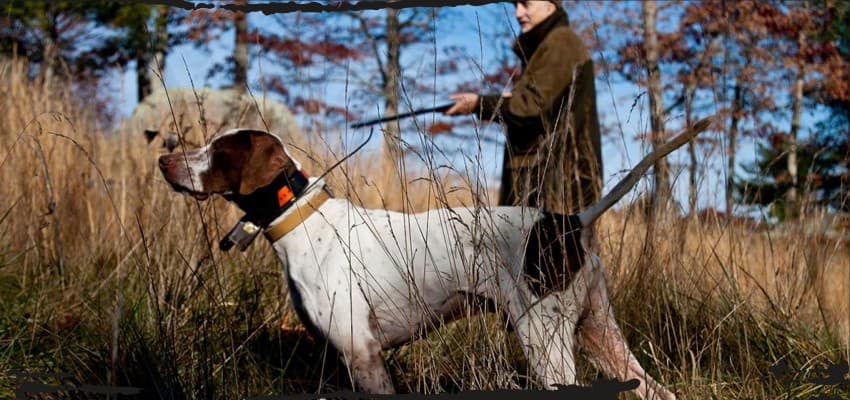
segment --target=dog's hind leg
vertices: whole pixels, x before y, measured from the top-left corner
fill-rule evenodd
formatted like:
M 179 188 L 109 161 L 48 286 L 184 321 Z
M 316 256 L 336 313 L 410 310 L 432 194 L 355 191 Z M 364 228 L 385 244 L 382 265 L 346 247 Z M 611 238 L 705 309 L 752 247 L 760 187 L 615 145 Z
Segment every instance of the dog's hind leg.
M 613 315 L 612 308 L 608 297 L 606 281 L 601 268 L 601 261 L 595 257 L 591 257 L 589 267 L 594 273 L 595 282 L 591 284 L 587 297 L 587 313 L 579 323 L 577 335 L 577 342 L 579 348 L 597 368 L 610 377 L 625 381 L 636 379 L 640 384 L 636 391 L 641 398 L 651 400 L 675 400 L 675 396 L 658 383 L 644 371 L 629 348 Z

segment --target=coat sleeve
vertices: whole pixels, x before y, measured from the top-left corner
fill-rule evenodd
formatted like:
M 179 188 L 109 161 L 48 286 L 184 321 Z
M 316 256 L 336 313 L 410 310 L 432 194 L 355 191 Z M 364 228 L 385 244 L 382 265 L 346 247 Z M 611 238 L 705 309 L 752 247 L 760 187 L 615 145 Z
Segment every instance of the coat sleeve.
M 535 52 L 512 91 L 512 96 L 508 98 L 500 98 L 500 96 L 485 95 L 480 97 L 481 120 L 497 118 L 512 128 L 511 132 L 544 132 L 543 120 L 552 117 L 552 113 L 561 108 L 562 95 L 568 90 L 573 78 L 573 70 L 585 54 L 581 51 L 569 51 L 576 48 L 570 41 L 572 37 L 561 35 L 550 35 Z

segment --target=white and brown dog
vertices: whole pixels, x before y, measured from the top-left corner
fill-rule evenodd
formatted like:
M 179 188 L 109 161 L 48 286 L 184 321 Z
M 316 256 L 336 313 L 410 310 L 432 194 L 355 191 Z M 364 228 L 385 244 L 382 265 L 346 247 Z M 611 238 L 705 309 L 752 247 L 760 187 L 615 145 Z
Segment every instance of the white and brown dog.
M 630 190 L 652 164 L 708 127 L 710 120 L 703 120 L 646 156 L 614 189 L 597 203 L 576 215 L 564 216 L 524 207 L 448 208 L 410 214 L 359 207 L 344 199 L 332 198 L 321 179 L 306 179 L 298 162 L 291 157 L 280 140 L 267 132 L 239 129 L 220 134 L 206 146 L 183 153 L 166 154 L 159 159 L 160 170 L 175 190 L 203 199 L 217 193 L 236 203 L 246 214 L 247 226 L 260 226 L 287 270 L 290 292 L 300 319 L 314 335 L 322 335 L 341 353 L 358 390 L 374 393 L 394 393 L 394 387 L 382 360 L 381 351 L 403 344 L 455 317 L 462 302 L 472 296 L 487 298 L 503 311 L 520 340 L 530 365 L 548 389 L 575 382 L 574 346 L 583 349 L 595 366 L 614 379 L 638 381 L 637 394 L 646 399 L 675 399 L 674 395 L 648 376 L 628 348 L 612 313 L 600 257 L 587 251 L 584 229 Z

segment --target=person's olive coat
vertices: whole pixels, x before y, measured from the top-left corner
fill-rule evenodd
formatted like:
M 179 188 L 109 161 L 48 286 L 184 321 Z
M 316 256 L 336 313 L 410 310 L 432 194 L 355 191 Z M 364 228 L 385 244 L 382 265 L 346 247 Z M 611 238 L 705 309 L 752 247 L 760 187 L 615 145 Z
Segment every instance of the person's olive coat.
M 481 120 L 499 120 L 506 126 L 507 141 L 499 205 L 525 205 L 563 214 L 573 213 L 592 203 L 600 197 L 602 182 L 602 166 L 599 124 L 597 114 L 593 64 L 589 51 L 575 32 L 569 27 L 566 13 L 559 7 L 554 14 L 529 31 L 520 35 L 513 49 L 522 62 L 522 73 L 514 84 L 509 97 L 485 95 L 480 100 Z

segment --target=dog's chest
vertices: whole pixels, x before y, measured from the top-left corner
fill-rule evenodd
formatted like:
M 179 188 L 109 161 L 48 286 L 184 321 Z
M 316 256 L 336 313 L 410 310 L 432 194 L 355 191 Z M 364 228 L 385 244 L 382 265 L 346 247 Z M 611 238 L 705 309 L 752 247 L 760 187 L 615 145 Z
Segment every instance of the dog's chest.
M 324 340 L 326 337 L 325 333 L 314 324 L 313 319 L 314 318 L 308 311 L 308 306 L 302 293 L 305 287 L 294 280 L 290 271 L 287 271 L 287 281 L 290 297 L 292 301 L 292 306 L 301 322 L 309 333 L 317 340 Z

